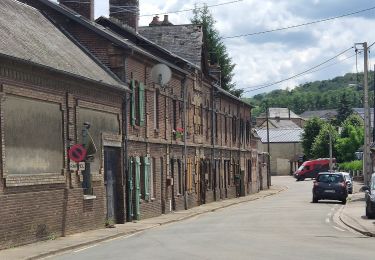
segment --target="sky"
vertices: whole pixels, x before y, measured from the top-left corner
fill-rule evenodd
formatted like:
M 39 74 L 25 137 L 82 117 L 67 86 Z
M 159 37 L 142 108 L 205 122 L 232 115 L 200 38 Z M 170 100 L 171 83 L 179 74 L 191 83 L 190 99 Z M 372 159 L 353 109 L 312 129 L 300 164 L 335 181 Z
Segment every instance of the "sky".
M 363 52 L 358 57 L 358 66 L 356 66 L 356 60 L 354 48 L 328 63 L 326 63 L 323 69 L 259 90 L 254 90 L 259 86 L 283 80 L 313 67 L 349 48 L 354 46 L 354 43 L 368 42 L 369 45 L 375 42 L 375 9 L 357 14 L 324 22 L 276 32 L 223 40 L 230 56 L 236 65 L 234 80 L 237 87 L 245 89 L 245 96 L 249 96 L 278 89 L 291 89 L 300 84 L 317 80 L 331 79 L 349 72 L 363 71 Z M 245 0 L 241 1 L 225 0 L 140 0 L 140 26 L 147 26 L 153 18 L 148 14 L 159 14 L 193 8 L 196 3 L 199 7 L 204 3 L 211 5 L 229 2 L 233 3 L 210 8 L 212 14 L 216 21 L 216 28 L 222 37 L 226 37 L 274 29 L 301 24 L 354 12 L 375 6 L 375 0 Z M 191 12 L 169 13 L 169 20 L 174 24 L 188 24 L 193 14 Z M 108 16 L 108 0 L 95 0 L 95 17 Z M 373 68 L 375 61 L 375 44 L 374 46 L 374 56 L 370 51 L 369 58 L 369 66 Z

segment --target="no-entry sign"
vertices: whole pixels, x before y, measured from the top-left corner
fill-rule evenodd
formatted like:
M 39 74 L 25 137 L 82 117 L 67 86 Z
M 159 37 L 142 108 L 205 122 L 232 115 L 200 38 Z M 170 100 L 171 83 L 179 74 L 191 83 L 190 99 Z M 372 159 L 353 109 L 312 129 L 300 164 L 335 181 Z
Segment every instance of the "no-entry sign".
M 84 148 L 82 144 L 76 144 L 69 149 L 68 154 L 69 159 L 72 160 L 77 163 L 83 161 L 86 157 L 87 152 L 85 148 Z

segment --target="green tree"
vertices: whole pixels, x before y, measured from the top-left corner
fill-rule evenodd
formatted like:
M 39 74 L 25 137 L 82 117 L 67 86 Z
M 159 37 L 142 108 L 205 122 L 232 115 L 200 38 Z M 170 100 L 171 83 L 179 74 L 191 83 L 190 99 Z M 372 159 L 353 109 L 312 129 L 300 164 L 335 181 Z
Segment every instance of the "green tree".
M 348 124 L 345 126 L 346 130 L 345 131 L 347 136 L 345 137 L 338 138 L 336 143 L 335 145 L 337 152 L 337 158 L 338 162 L 347 162 L 351 161 L 355 159 L 355 152 L 360 148 L 364 141 L 364 131 L 363 127 L 356 127 L 352 125 Z
M 337 112 L 338 113 L 336 119 L 337 117 L 337 123 L 340 124 L 344 122 L 346 118 L 352 114 L 353 112 L 349 98 L 345 92 L 341 95 L 338 105 Z
M 314 118 L 307 121 L 304 127 L 304 132 L 302 136 L 302 146 L 305 154 L 307 158 L 312 158 L 313 156 L 312 151 L 312 147 L 316 137 L 318 136 L 321 130 L 326 123 L 322 120 L 318 118 Z
M 222 41 L 218 31 L 216 30 L 215 25 L 216 22 L 213 16 L 209 10 L 206 4 L 201 8 L 197 8 L 196 6 L 193 12 L 194 15 L 191 21 L 194 24 L 202 25 L 204 36 L 205 34 L 205 43 L 210 60 L 216 62 L 220 65 L 221 73 L 221 87 L 239 98 L 242 95 L 244 90 L 235 88 L 235 84 L 233 81 L 234 72 L 235 65 L 229 55 L 225 45 Z
M 312 147 L 311 151 L 314 158 L 328 158 L 330 154 L 329 155 L 330 145 L 330 134 L 331 134 L 333 158 L 337 153 L 336 148 L 334 144 L 338 137 L 338 133 L 337 132 L 333 126 L 329 124 L 325 124 L 322 128 L 319 133 L 316 137 L 312 146 Z

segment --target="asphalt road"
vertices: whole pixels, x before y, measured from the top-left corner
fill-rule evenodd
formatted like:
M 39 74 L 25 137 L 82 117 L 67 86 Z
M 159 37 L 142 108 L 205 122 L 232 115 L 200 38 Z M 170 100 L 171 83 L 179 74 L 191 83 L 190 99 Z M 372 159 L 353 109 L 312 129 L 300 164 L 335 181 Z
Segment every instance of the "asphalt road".
M 161 259 L 165 260 L 200 259 L 283 259 L 287 260 L 316 259 L 373 259 L 375 250 L 375 239 L 366 237 L 349 231 L 333 221 L 334 214 L 342 205 L 337 202 L 320 202 L 316 204 L 311 203 L 311 195 L 312 181 L 297 182 L 291 177 L 274 177 L 272 183 L 288 186 L 288 190 L 280 194 L 255 201 L 241 204 L 206 214 L 184 221 L 164 226 L 131 236 L 120 238 L 70 252 L 66 254 L 53 257 L 53 259 L 65 260 L 80 259 L 100 260 L 121 259 Z

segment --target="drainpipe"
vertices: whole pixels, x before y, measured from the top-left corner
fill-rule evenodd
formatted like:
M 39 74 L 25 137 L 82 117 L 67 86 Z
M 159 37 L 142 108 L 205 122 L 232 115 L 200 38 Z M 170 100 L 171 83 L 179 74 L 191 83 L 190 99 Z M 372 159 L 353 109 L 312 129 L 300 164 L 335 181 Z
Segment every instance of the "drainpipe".
M 215 119 L 216 111 L 216 104 L 215 100 L 216 96 L 215 87 L 214 85 L 212 88 L 212 131 L 212 155 L 211 153 L 212 161 L 212 170 L 214 174 L 212 175 L 214 182 L 214 187 L 212 187 L 214 195 L 214 201 L 218 200 L 217 199 L 216 192 L 216 169 L 215 152 L 215 148 L 216 128 L 216 117 Z
M 128 121 L 128 100 L 127 98 L 128 96 L 126 92 L 123 98 L 122 109 L 123 117 L 122 115 L 123 122 L 122 127 L 123 139 L 122 137 L 123 145 L 123 177 L 122 175 L 123 179 L 124 201 L 124 211 L 127 210 L 128 212 L 127 205 L 127 194 L 126 196 L 127 188 L 127 176 L 129 171 L 128 170 L 128 127 L 127 129 Z M 131 221 L 131 214 L 128 213 L 128 220 Z M 126 214 L 124 214 L 124 219 L 126 219 Z
M 185 210 L 189 209 L 188 208 L 188 200 L 187 181 L 187 119 L 186 115 L 187 109 L 187 87 L 186 80 L 187 82 L 187 77 L 185 76 L 182 81 L 183 95 L 183 125 L 184 133 L 183 131 L 184 139 L 184 147 L 183 151 L 184 157 L 184 184 L 184 202 Z

